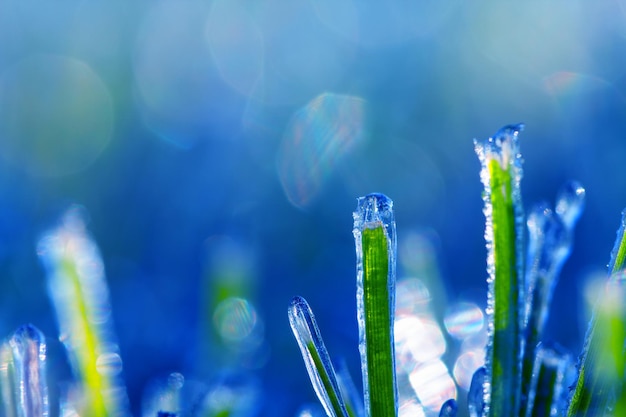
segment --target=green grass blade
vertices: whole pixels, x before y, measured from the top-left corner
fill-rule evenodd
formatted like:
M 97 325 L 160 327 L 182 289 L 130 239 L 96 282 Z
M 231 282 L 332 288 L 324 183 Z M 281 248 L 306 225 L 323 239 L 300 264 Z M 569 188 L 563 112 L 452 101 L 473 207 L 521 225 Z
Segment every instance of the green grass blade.
M 485 190 L 483 197 L 485 205 L 486 227 L 485 235 L 488 251 L 488 272 L 489 294 L 488 298 L 489 324 L 489 340 L 486 362 L 490 390 L 489 394 L 488 415 L 494 417 L 508 417 L 517 416 L 519 405 L 521 369 L 520 365 L 521 335 L 521 318 L 520 304 L 522 289 L 521 271 L 522 261 L 520 254 L 522 230 L 522 216 L 520 184 L 522 173 L 517 138 L 522 125 L 504 127 L 493 137 L 482 143 L 475 142 L 476 151 L 482 164 L 481 177 Z
M 621 386 L 622 382 L 618 375 L 624 375 L 624 344 L 626 340 L 624 316 L 620 317 L 619 307 L 612 304 L 625 302 L 623 298 L 618 302 L 611 302 L 616 295 L 604 290 L 598 298 L 593 315 L 590 322 L 578 367 L 578 376 L 571 397 L 567 412 L 567 417 L 579 417 L 594 416 L 610 407 L 616 395 L 618 399 L 617 405 L 626 407 Z M 621 288 L 621 284 L 626 256 L 626 209 L 622 214 L 622 218 L 609 265 L 610 278 L 607 286 L 612 289 L 618 294 L 623 294 L 623 290 L 615 291 Z M 619 366 L 618 370 L 613 368 Z
M 366 417 L 392 417 L 397 415 L 397 395 L 394 356 L 393 319 L 394 306 L 396 246 L 395 225 L 392 208 L 392 201 L 382 194 L 371 194 L 359 199 L 357 209 L 354 215 L 354 232 L 357 256 L 357 305 L 360 343 L 359 348 L 361 355 Z
M 301 351 L 310 378 L 315 391 L 327 414 L 332 417 L 349 417 L 337 380 L 333 366 L 315 320 L 313 313 L 305 299 L 301 297 L 294 297 L 290 305 L 288 312 L 290 324 Z
M 73 207 L 65 215 L 60 225 L 43 236 L 39 242 L 38 253 L 48 273 L 48 288 L 56 312 L 61 333 L 60 338 L 66 347 L 72 368 L 79 384 L 77 388 L 80 392 L 79 403 L 67 404 L 72 407 L 83 417 L 102 417 L 119 415 L 127 412 L 127 400 L 125 388 L 120 378 L 121 361 L 115 340 L 103 267 L 97 246 L 88 234 L 79 208 Z
M 612 275 L 624 269 L 625 269 L 626 257 L 626 208 L 622 213 L 622 217 L 620 227 L 617 232 L 617 235 L 613 250 L 612 249 L 611 258 L 608 269 L 610 275 Z

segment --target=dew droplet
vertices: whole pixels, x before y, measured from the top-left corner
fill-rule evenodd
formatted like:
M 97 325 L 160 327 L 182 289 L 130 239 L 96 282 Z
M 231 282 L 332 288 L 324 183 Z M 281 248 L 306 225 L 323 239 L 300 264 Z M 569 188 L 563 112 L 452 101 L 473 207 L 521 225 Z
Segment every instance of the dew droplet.
M 555 210 L 557 214 L 561 219 L 568 229 L 572 229 L 582 213 L 585 202 L 585 190 L 579 182 L 575 181 L 569 181 L 562 187 L 557 196 Z

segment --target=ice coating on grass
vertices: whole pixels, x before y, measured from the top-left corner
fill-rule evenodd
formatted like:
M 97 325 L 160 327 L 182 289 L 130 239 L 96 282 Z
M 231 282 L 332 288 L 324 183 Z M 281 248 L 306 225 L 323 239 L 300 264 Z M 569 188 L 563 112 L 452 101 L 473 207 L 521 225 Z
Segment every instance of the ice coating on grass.
M 2 398 L 0 405 L 0 414 L 4 417 L 47 417 L 49 412 L 47 385 L 45 371 L 46 347 L 45 338 L 41 332 L 32 325 L 24 325 L 17 329 L 11 338 L 0 346 L 0 387 Z
M 524 124 L 516 124 L 506 125 L 496 132 L 493 136 L 482 142 L 477 140 L 474 141 L 475 149 L 480 161 L 484 167 L 489 160 L 496 159 L 500 164 L 503 169 L 512 164 L 516 167 L 520 169 L 518 181 L 521 180 L 521 166 L 522 160 L 519 151 L 518 135 L 524 129 Z M 484 177 L 481 171 L 481 177 L 484 183 Z
M 456 417 L 458 409 L 458 407 L 457 402 L 453 399 L 448 399 L 442 406 L 439 415 L 439 417 Z
M 46 350 L 45 336 L 37 328 L 30 324 L 19 327 L 9 341 L 12 352 L 14 364 L 16 388 L 18 392 L 17 411 L 17 417 L 48 417 L 48 398 L 45 368 Z
M 81 403 L 72 405 L 80 413 L 86 408 L 90 409 L 95 417 L 105 415 L 114 417 L 128 415 L 128 401 L 125 388 L 121 378 L 122 365 L 113 327 L 108 289 L 105 278 L 104 267 L 97 246 L 87 231 L 85 223 L 85 209 L 75 205 L 66 211 L 58 226 L 44 234 L 38 242 L 37 251 L 40 259 L 46 270 L 48 278 L 48 291 L 56 312 L 60 333 L 59 337 L 67 349 L 73 371 L 79 383 L 77 389 L 87 391 L 79 396 Z M 115 359 L 115 368 L 102 365 L 111 364 L 111 359 Z
M 567 354 L 563 353 L 560 348 L 552 348 L 539 346 L 536 351 L 531 388 L 529 392 L 526 415 L 521 417 L 530 417 L 538 415 L 547 416 L 557 416 L 560 411 L 564 408 L 566 395 L 566 383 L 565 379 L 568 371 L 572 365 L 571 357 Z
M 373 193 L 357 199 L 357 208 L 353 214 L 354 224 L 354 232 L 361 231 L 366 228 L 374 228 L 381 224 L 383 225 L 389 236 L 392 236 L 389 232 L 394 231 L 393 236 L 393 240 L 395 244 L 395 222 L 393 212 L 393 201 L 383 194 L 377 193 Z
M 552 211 L 546 203 L 542 203 L 532 208 L 528 215 L 527 225 L 529 232 L 528 261 L 528 266 L 532 275 L 537 276 L 547 276 L 552 278 L 558 275 L 563 264 L 571 252 L 572 238 L 572 230 L 568 228 L 561 218 Z
M 364 272 L 362 236 L 365 229 L 375 229 L 382 226 L 387 241 L 388 263 L 387 289 L 389 296 L 391 346 L 392 358 L 395 358 L 393 337 L 394 331 L 395 289 L 397 244 L 396 235 L 396 226 L 393 211 L 393 201 L 383 194 L 373 193 L 357 199 L 357 207 L 353 215 L 354 224 L 353 233 L 355 239 L 357 272 L 357 318 L 359 330 L 359 347 L 363 380 L 364 401 L 367 415 L 371 415 L 370 405 L 369 368 L 367 356 L 366 326 L 364 292 Z M 395 378 L 395 363 L 394 367 L 394 385 L 393 389 L 397 404 L 398 393 Z
M 549 312 L 550 304 L 559 275 L 563 265 L 571 253 L 574 227 L 584 207 L 585 193 L 584 189 L 578 182 L 570 181 L 562 187 L 557 198 L 554 212 L 547 203 L 541 203 L 532 208 L 528 215 L 527 225 L 529 233 L 526 272 L 526 298 L 524 319 L 525 323 L 524 336 L 525 340 L 524 351 L 524 358 L 522 364 L 522 414 L 531 413 L 532 399 L 533 369 L 536 365 L 535 361 L 536 355 L 535 350 L 542 337 Z
M 525 321 L 530 331 L 536 331 L 540 335 L 547 317 L 549 305 L 561 270 L 563 265 L 571 253 L 573 229 L 575 221 L 571 221 L 569 225 L 563 222 L 560 216 L 553 212 L 545 202 L 534 207 L 529 211 L 527 223 L 529 234 L 528 240 L 526 280 L 526 302 Z M 533 349 L 538 340 L 534 340 L 532 347 Z
M 529 212 L 527 223 L 529 234 L 529 238 L 527 266 L 527 274 L 530 278 L 541 277 L 552 279 L 557 277 L 564 263 L 571 253 L 573 233 L 574 227 L 584 208 L 585 200 L 585 191 L 581 184 L 575 181 L 570 181 L 562 187 L 557 197 L 554 211 L 552 211 L 547 203 L 538 204 Z
M 335 417 L 347 416 L 347 412 L 342 398 L 334 369 L 329 355 L 323 341 L 314 317 L 313 313 L 305 299 L 301 297 L 294 297 L 288 309 L 288 314 L 291 327 L 299 346 L 310 378 L 315 391 L 328 416 Z M 341 414 L 338 415 L 337 408 Z
M 481 367 L 473 375 L 468 394 L 468 411 L 470 417 L 482 417 L 486 411 L 486 405 L 485 398 L 488 391 L 488 386 L 486 367 Z
M 555 208 L 556 213 L 561 219 L 568 229 L 572 229 L 578 220 L 584 209 L 586 192 L 583 186 L 578 182 L 573 180 L 566 183 L 561 189 L 557 196 Z
M 0 415 L 7 417 L 17 417 L 17 385 L 15 371 L 15 363 L 11 347 L 8 342 L 5 342 L 0 345 L 0 392 L 1 396 L 0 407 Z

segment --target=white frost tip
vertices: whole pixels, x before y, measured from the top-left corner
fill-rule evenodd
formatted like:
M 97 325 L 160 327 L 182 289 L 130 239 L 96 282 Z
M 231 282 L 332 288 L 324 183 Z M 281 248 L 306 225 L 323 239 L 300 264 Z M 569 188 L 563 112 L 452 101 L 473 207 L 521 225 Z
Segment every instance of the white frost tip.
M 524 124 L 520 123 L 518 124 L 506 125 L 497 131 L 496 134 L 484 141 L 480 141 L 474 140 L 475 150 L 482 164 L 486 164 L 488 160 L 496 159 L 504 170 L 514 161 L 518 161 L 522 158 L 519 153 L 518 138 L 519 133 L 523 130 Z
M 373 193 L 357 199 L 357 206 L 356 210 L 353 214 L 354 224 L 354 230 L 362 231 L 363 229 L 374 228 L 382 224 L 387 229 L 395 224 L 393 212 L 393 201 L 383 194 L 377 193 Z

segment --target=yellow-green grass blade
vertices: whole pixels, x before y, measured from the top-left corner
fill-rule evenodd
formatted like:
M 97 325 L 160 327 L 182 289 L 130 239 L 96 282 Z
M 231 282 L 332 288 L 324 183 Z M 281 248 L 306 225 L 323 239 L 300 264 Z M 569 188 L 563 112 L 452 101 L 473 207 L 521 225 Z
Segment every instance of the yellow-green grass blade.
M 567 417 L 580 417 L 593 416 L 603 413 L 607 407 L 613 406 L 612 402 L 617 398 L 617 406 L 626 412 L 626 401 L 623 387 L 624 365 L 624 345 L 626 341 L 626 320 L 619 304 L 625 302 L 623 286 L 623 279 L 626 256 L 626 236 L 625 232 L 626 210 L 622 214 L 622 220 L 619 228 L 609 264 L 609 271 L 610 277 L 605 290 L 600 293 L 590 322 L 578 367 L 578 375 L 567 410 Z M 619 300 L 614 299 L 621 296 Z
M 59 226 L 44 235 L 39 242 L 38 253 L 47 271 L 49 293 L 56 312 L 60 331 L 60 338 L 67 350 L 71 366 L 77 380 L 77 388 L 80 393 L 78 403 L 71 403 L 67 406 L 74 408 L 83 417 L 113 417 L 127 413 L 127 400 L 125 388 L 120 378 L 121 361 L 114 334 L 103 264 L 96 245 L 87 233 L 81 211 L 78 207 L 72 207 L 64 216 Z

